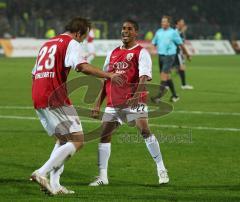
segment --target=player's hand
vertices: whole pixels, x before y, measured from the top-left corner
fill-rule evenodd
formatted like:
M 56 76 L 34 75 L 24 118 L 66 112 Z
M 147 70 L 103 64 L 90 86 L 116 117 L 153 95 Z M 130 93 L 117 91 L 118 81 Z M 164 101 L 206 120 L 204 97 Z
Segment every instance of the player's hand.
M 127 100 L 126 104 L 130 107 L 131 107 L 131 109 L 137 108 L 137 107 L 139 103 L 139 96 L 140 98 L 139 94 L 133 94 L 135 95 L 131 98 Z
M 112 83 L 115 84 L 119 86 L 123 86 L 123 85 L 125 82 L 124 78 L 122 74 L 112 73 L 110 73 L 110 78 Z
M 91 117 L 95 119 L 99 118 L 100 112 L 100 107 L 96 106 L 92 109 L 91 116 Z

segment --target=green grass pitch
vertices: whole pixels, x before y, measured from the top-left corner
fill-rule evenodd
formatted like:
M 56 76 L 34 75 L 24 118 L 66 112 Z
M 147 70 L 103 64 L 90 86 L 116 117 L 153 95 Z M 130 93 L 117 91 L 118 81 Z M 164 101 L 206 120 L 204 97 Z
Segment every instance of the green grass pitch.
M 239 148 L 240 140 L 240 87 L 239 83 L 240 67 L 239 56 L 200 56 L 193 58 L 192 62 L 188 63 L 187 81 L 196 88 L 192 91 L 184 91 L 180 89 L 180 82 L 178 76 L 173 72 L 173 77 L 180 99 L 178 103 L 174 104 L 174 111 L 166 116 L 149 120 L 152 132 L 160 139 L 163 157 L 170 176 L 170 183 L 165 186 L 159 186 L 154 162 L 151 158 L 142 139 L 138 135 L 136 129 L 124 125 L 115 133 L 112 144 L 112 152 L 109 164 L 109 175 L 110 185 L 102 187 L 87 187 L 88 183 L 92 181 L 97 174 L 97 150 L 98 140 L 91 141 L 65 165 L 65 170 L 61 179 L 62 184 L 76 191 L 76 195 L 50 197 L 40 192 L 37 185 L 28 181 L 30 174 L 47 160 L 52 149 L 54 142 L 44 131 L 39 121 L 32 119 L 37 116 L 32 108 L 20 108 L 31 106 L 31 78 L 30 73 L 34 62 L 33 58 L 22 59 L 16 59 L 0 58 L 0 145 L 0 201 L 118 201 L 240 201 L 240 152 Z M 159 75 L 156 56 L 154 57 L 153 76 L 153 83 L 159 83 Z M 96 127 L 101 123 L 83 121 L 83 126 L 85 133 Z M 74 104 L 79 104 L 84 88 L 71 96 Z M 104 58 L 100 57 L 95 59 L 94 64 L 99 66 L 103 64 Z M 71 77 L 76 77 L 80 75 L 72 72 Z

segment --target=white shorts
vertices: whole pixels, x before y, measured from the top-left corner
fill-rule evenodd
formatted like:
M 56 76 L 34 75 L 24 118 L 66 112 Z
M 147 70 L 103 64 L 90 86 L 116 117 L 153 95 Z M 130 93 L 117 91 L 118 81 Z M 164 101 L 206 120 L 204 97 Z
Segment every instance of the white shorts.
M 181 66 L 185 64 L 185 59 L 183 53 L 181 53 L 177 54 L 177 55 L 179 62 L 180 67 Z
M 140 103 L 137 108 L 133 109 L 130 108 L 130 107 L 122 109 L 120 108 L 106 107 L 102 118 L 102 122 L 119 122 L 121 125 L 124 122 L 130 125 L 135 125 L 135 121 L 140 118 L 147 118 L 148 116 L 148 108 L 146 104 L 142 103 Z
M 52 109 L 51 108 L 37 109 L 36 112 L 44 128 L 51 137 L 54 134 L 66 135 L 71 133 L 78 132 L 82 132 L 82 126 L 76 111 L 74 107 L 72 106 L 64 106 Z

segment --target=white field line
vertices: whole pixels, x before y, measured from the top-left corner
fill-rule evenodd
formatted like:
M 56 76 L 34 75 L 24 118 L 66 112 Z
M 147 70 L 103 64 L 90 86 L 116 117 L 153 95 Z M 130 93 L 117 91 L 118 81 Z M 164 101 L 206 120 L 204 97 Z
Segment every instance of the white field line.
M 32 117 L 24 116 L 12 116 L 4 115 L 0 115 L 0 119 L 12 119 L 27 120 L 40 120 L 36 117 Z
M 180 114 L 189 114 L 206 115 L 212 115 L 221 116 L 221 115 L 225 116 L 229 115 L 227 116 L 240 116 L 240 112 L 214 112 L 198 111 L 190 111 L 180 110 L 177 110 L 173 111 L 173 113 Z M 33 107 L 31 106 L 0 106 L 0 109 L 4 109 L 21 110 L 27 109 L 25 110 L 33 110 Z
M 27 120 L 39 120 L 39 118 L 37 117 L 21 116 L 14 116 L 4 115 L 0 115 L 0 119 L 12 119 Z M 90 123 L 92 122 L 97 123 L 101 121 L 93 120 L 81 119 L 82 122 L 87 122 L 87 123 L 89 122 Z
M 22 109 L 33 109 L 33 107 L 31 106 L 0 106 L 0 109 L 17 109 L 15 110 Z
M 197 126 L 186 126 L 180 125 L 182 126 L 177 125 L 173 125 L 155 124 L 149 124 L 150 126 L 164 128 L 172 128 L 185 129 L 202 130 L 206 130 L 221 131 L 236 132 L 240 132 L 240 128 L 217 128 L 213 127 Z M 14 116 L 0 115 L 0 119 L 10 119 L 27 120 L 40 120 L 36 117 L 20 116 Z M 100 121 L 95 120 L 91 120 L 81 119 L 82 122 L 89 123 L 100 123 Z
M 236 112 L 212 112 L 196 111 L 185 111 L 179 110 L 181 111 L 173 111 L 174 113 L 183 114 L 196 114 L 203 115 L 201 114 L 208 115 L 223 115 L 236 116 L 240 116 L 240 113 Z
M 237 132 L 240 132 L 240 128 L 219 128 L 213 127 L 197 126 L 193 126 L 175 125 L 153 124 L 149 124 L 150 126 L 164 128 L 171 128 L 186 129 L 202 130 L 206 130 L 221 131 Z

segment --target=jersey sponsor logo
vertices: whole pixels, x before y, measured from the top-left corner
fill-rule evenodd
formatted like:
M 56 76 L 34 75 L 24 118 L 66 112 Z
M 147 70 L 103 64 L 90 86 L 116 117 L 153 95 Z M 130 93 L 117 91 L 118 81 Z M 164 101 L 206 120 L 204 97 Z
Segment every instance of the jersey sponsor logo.
M 128 53 L 126 57 L 127 61 L 131 61 L 132 57 L 133 59 L 134 53 Z
M 124 70 L 128 68 L 129 66 L 127 62 L 116 62 L 113 64 L 113 68 L 116 70 Z
M 120 62 L 116 62 L 113 64 L 113 68 L 115 71 L 115 73 L 122 74 L 126 73 L 126 69 L 128 69 L 129 65 L 127 62 L 122 61 Z

